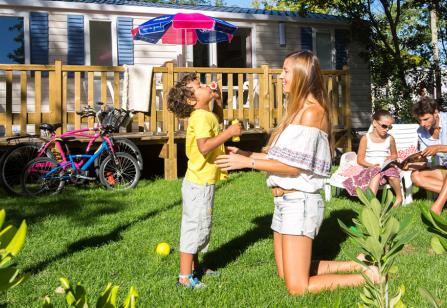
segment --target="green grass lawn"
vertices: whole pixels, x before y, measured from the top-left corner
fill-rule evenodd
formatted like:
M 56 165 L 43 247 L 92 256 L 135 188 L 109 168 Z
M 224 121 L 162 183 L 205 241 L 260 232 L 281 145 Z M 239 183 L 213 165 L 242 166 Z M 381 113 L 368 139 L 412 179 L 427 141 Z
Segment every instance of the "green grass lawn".
M 7 301 L 9 307 L 39 307 L 44 296 L 49 294 L 56 307 L 63 307 L 63 297 L 54 292 L 59 283 L 57 278 L 64 276 L 73 282 L 81 282 L 88 290 L 91 302 L 95 304 L 97 296 L 109 282 L 120 286 L 120 300 L 124 298 L 130 286 L 134 286 L 139 293 L 138 303 L 140 307 L 167 306 L 248 307 L 268 306 L 275 307 L 332 307 L 339 299 L 344 307 L 356 307 L 360 288 L 344 289 L 299 297 L 289 297 L 282 281 L 277 277 L 272 246 L 271 217 L 273 209 L 272 198 L 265 184 L 265 175 L 261 173 L 233 173 L 229 180 L 220 184 L 216 192 L 213 229 L 209 252 L 203 258 L 207 266 L 221 270 L 221 276 L 217 278 L 205 278 L 208 288 L 201 290 L 176 289 L 175 285 L 179 263 L 178 252 L 179 234 L 181 215 L 181 181 L 141 181 L 135 190 L 116 193 L 94 188 L 67 188 L 60 196 L 39 198 L 13 198 L 1 193 L 1 208 L 6 208 L 7 218 L 6 223 L 17 225 L 25 218 L 29 226 L 26 244 L 16 260 L 23 271 L 33 273 L 28 281 L 3 295 L 3 302 Z M 405 302 L 411 307 L 427 307 L 426 302 L 420 298 L 417 288 L 421 286 L 433 291 L 436 296 L 443 299 L 447 293 L 447 257 L 434 255 L 430 249 L 430 235 L 421 223 L 417 202 L 430 202 L 426 200 L 418 200 L 410 206 L 396 210 L 399 215 L 408 214 L 412 215 L 414 230 L 418 235 L 397 259 L 399 271 L 392 279 L 393 289 L 402 284 L 406 287 Z M 327 204 L 323 226 L 314 244 L 314 256 L 319 259 L 346 259 L 346 252 L 357 253 L 353 244 L 338 227 L 337 218 L 349 223 L 355 214 L 353 209 L 361 206 L 359 202 L 345 197 L 334 198 Z M 157 257 L 153 251 L 156 244 L 162 241 L 170 243 L 176 250 L 166 258 Z

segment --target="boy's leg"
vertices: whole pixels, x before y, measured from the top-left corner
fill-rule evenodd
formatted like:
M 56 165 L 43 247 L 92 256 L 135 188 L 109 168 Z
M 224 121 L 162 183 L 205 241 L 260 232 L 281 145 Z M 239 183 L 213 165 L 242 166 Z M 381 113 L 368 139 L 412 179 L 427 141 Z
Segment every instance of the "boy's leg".
M 443 179 L 443 183 L 437 199 L 436 200 L 433 204 L 431 208 L 432 211 L 439 215 L 440 215 L 447 200 L 447 170 L 438 170 L 441 172 Z
M 192 272 L 193 263 L 198 251 L 200 223 L 200 213 L 198 209 L 200 205 L 196 202 L 203 194 L 200 185 L 198 185 L 191 183 L 185 179 L 182 185 L 182 197 L 183 201 L 181 230 L 180 239 L 180 266 L 179 283 L 189 287 L 202 287 L 198 281 L 197 282 L 193 281 Z
M 189 280 L 188 276 L 192 274 L 192 269 L 193 259 L 196 255 L 188 253 L 180 252 L 180 271 L 179 282 L 185 285 L 189 284 Z
M 394 192 L 396 196 L 396 200 L 393 206 L 393 207 L 397 207 L 401 205 L 403 199 L 402 194 L 400 182 L 400 178 L 393 177 L 389 177 L 388 180 L 388 181 Z
M 438 193 L 441 191 L 443 185 L 444 179 L 443 172 L 438 169 L 428 169 L 430 170 L 414 171 L 412 172 L 411 177 L 413 184 L 427 190 Z

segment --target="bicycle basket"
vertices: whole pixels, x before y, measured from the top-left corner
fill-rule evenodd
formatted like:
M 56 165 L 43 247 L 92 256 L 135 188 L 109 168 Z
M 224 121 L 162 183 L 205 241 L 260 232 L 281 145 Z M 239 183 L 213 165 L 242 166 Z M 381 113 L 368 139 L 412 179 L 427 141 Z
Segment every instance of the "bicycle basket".
M 119 127 L 125 127 L 129 124 L 130 120 L 130 117 L 127 111 L 122 109 L 113 109 L 105 114 L 101 122 L 102 126 L 109 129 L 114 132 L 118 132 L 119 131 Z

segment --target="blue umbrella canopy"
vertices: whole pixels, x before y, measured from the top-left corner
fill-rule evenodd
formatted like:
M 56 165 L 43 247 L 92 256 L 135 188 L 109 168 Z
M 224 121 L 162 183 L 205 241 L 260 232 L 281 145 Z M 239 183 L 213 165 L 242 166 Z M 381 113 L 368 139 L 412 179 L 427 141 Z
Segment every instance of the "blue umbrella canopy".
M 193 13 L 187 14 L 183 13 L 179 13 L 174 15 L 164 15 L 156 17 L 133 29 L 132 33 L 135 40 L 142 40 L 154 44 L 160 41 L 164 44 L 196 44 L 197 41 L 204 44 L 214 43 L 227 41 L 231 41 L 234 34 L 237 30 L 236 26 L 223 20 L 198 13 Z

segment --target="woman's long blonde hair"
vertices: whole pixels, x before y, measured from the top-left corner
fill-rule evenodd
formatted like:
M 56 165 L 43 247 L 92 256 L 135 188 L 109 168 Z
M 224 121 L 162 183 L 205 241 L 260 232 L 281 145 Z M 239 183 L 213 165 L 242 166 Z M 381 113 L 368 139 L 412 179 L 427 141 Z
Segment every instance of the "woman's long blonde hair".
M 290 91 L 287 96 L 287 105 L 285 115 L 272 133 L 266 148 L 267 151 L 272 144 L 279 136 L 289 124 L 291 124 L 296 116 L 303 107 L 309 94 L 312 94 L 323 108 L 328 122 L 328 136 L 331 137 L 330 108 L 326 96 L 326 92 L 324 86 L 319 61 L 317 57 L 310 51 L 305 51 L 293 52 L 285 57 L 285 60 L 292 60 L 293 77 Z

